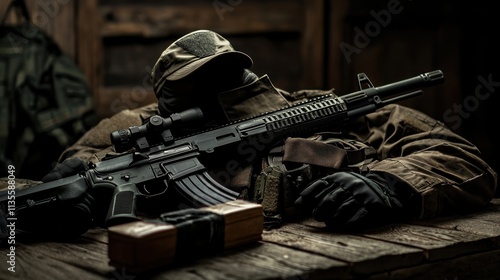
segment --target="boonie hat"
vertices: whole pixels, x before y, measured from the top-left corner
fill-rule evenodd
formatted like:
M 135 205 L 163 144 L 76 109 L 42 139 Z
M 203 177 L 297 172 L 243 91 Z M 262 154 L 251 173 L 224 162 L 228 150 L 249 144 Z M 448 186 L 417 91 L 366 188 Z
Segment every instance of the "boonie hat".
M 191 74 L 204 65 L 211 61 L 220 60 L 224 60 L 224 62 L 245 68 L 250 68 L 253 63 L 252 59 L 245 53 L 234 50 L 229 41 L 217 33 L 209 30 L 198 30 L 187 34 L 178 39 L 165 49 L 151 71 L 151 78 L 155 93 L 158 95 L 165 82 L 179 80 Z

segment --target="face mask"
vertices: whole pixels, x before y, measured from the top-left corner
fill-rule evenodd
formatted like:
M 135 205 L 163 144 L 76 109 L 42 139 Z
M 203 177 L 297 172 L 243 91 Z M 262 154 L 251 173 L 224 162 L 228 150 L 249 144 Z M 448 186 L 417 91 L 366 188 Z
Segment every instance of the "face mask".
M 219 93 L 238 88 L 246 84 L 251 83 L 258 79 L 254 73 L 247 69 L 226 69 L 217 71 L 208 69 L 201 70 L 181 80 L 170 81 L 164 85 L 158 97 L 158 103 L 160 114 L 165 117 L 169 116 L 173 113 L 197 106 L 200 107 L 204 114 L 206 120 L 210 122 L 214 120 L 222 124 L 228 121 L 224 113 L 221 109 L 217 95 Z
M 264 113 L 280 109 L 291 104 L 287 101 L 283 96 L 273 85 L 267 75 L 265 75 L 254 82 L 230 91 L 223 92 L 218 94 L 219 103 L 226 117 L 230 121 L 235 121 L 255 116 Z

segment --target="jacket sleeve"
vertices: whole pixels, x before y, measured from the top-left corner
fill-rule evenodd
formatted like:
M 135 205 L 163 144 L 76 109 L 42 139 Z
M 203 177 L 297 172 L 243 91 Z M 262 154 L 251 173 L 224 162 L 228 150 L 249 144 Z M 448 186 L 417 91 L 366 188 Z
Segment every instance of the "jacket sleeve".
M 414 214 L 415 218 L 426 218 L 439 215 L 456 214 L 470 211 L 486 205 L 494 196 L 497 183 L 497 175 L 482 158 L 479 149 L 468 141 L 450 130 L 442 123 L 418 111 L 399 105 L 392 104 L 356 120 L 356 124 L 352 125 L 350 133 L 376 148 L 379 160 L 372 163 L 368 166 L 370 171 L 391 174 L 407 183 L 411 188 L 414 196 L 412 202 L 416 210 Z

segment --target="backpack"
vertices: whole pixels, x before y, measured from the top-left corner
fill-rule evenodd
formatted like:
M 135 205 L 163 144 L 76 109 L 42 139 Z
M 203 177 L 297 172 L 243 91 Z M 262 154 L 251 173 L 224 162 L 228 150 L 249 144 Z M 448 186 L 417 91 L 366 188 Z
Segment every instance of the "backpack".
M 264 214 L 264 226 L 268 229 L 279 227 L 286 216 L 294 216 L 293 204 L 303 190 L 313 181 L 338 171 L 351 171 L 359 173 L 366 169 L 367 165 L 377 159 L 377 152 L 373 147 L 355 139 L 349 138 L 341 133 L 329 132 L 321 132 L 306 138 L 289 138 L 273 147 L 268 154 L 262 161 L 260 171 L 255 180 L 251 200 L 262 205 Z
M 32 23 L 24 1 L 20 0 L 13 0 L 8 7 L 0 25 L 0 177 L 5 177 L 9 166 L 15 168 L 16 177 L 36 180 L 40 179 L 54 167 L 58 160 L 59 155 L 72 144 L 98 121 L 93 106 L 90 91 L 83 74 L 70 57 L 63 53 L 56 43 L 51 38 Z M 15 8 L 21 17 L 22 24 L 16 25 L 5 25 L 8 13 Z

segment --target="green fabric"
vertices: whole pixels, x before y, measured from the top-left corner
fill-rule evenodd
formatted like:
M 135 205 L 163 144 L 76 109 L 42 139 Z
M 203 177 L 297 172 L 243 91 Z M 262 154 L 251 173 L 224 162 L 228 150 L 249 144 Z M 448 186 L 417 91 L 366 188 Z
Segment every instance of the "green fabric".
M 4 176 L 8 165 L 14 165 L 16 169 L 16 177 L 23 177 L 29 179 L 38 179 L 51 169 L 55 164 L 61 152 L 72 144 L 83 134 L 85 129 L 90 127 L 96 123 L 97 118 L 94 112 L 91 95 L 84 75 L 70 57 L 63 53 L 54 41 L 46 34 L 27 20 L 23 25 L 8 25 L 4 24 L 0 26 L 0 166 L 0 176 Z

